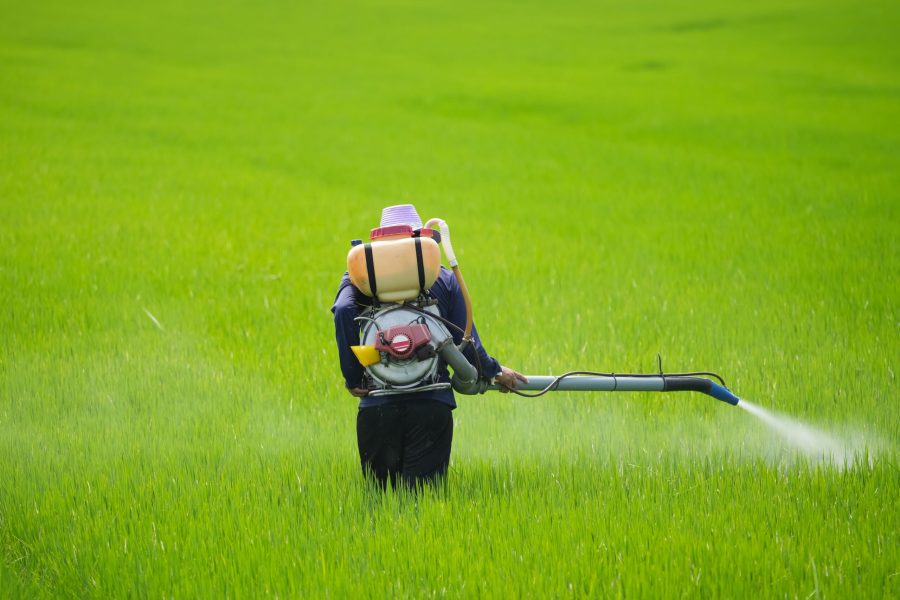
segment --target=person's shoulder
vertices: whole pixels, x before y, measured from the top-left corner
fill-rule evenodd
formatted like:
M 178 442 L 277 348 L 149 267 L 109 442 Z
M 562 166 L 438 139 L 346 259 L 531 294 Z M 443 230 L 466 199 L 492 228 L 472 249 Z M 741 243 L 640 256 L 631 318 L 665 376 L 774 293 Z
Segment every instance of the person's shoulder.
M 438 276 L 435 282 L 434 287 L 439 289 L 441 292 L 451 293 L 458 285 L 457 281 L 451 270 L 442 265 Z
M 349 275 L 346 271 L 341 278 L 337 286 L 338 294 L 342 292 L 349 286 L 353 285 L 349 277 Z
M 333 312 L 350 307 L 358 303 L 362 294 L 351 281 L 348 273 L 345 272 L 341 279 L 331 310 Z

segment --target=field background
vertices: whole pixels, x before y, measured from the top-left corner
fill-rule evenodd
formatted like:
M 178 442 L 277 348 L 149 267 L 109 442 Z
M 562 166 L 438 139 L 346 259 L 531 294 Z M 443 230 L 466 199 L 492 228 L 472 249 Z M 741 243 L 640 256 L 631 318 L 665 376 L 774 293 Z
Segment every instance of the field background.
M 526 596 L 874 598 L 900 595 L 900 475 L 897 468 L 900 238 L 900 5 L 891 1 L 633 2 L 174 2 L 1 2 L 0 7 L 0 597 L 483 597 Z M 742 411 L 697 395 L 553 395 L 534 401 L 495 394 L 459 400 L 450 483 L 413 499 L 405 493 L 372 494 L 358 476 L 354 401 L 341 387 L 329 310 L 351 238 L 364 237 L 385 205 L 405 202 L 450 222 L 487 349 L 505 364 L 535 375 L 578 369 L 654 371 L 657 352 L 668 370 L 715 369 L 742 396 L 827 430 L 863 454 L 848 463 L 799 454 Z

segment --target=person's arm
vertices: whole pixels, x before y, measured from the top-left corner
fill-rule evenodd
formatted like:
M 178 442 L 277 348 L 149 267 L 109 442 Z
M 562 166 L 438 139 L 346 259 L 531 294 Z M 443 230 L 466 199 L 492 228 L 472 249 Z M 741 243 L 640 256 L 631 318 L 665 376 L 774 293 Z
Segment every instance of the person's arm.
M 512 369 L 501 366 L 499 362 L 488 354 L 482 344 L 477 329 L 473 322 L 472 335 L 472 342 L 464 349 L 464 354 L 468 361 L 477 367 L 480 361 L 482 377 L 508 388 L 515 389 L 518 381 L 527 382 L 527 378 Z M 459 284 L 452 272 L 446 271 L 448 275 L 444 276 L 448 292 L 446 318 L 456 324 L 459 330 L 450 327 L 454 341 L 457 345 L 461 343 L 466 320 L 466 314 L 465 301 Z
M 355 318 L 359 315 L 358 298 L 360 294 L 349 280 L 349 276 L 346 272 L 342 279 L 333 305 L 331 309 L 334 315 L 335 334 L 341 369 L 345 382 L 346 387 L 355 395 L 364 395 L 353 390 L 363 390 L 363 379 L 364 369 L 352 351 L 351 346 L 360 344 L 359 335 L 360 327 Z

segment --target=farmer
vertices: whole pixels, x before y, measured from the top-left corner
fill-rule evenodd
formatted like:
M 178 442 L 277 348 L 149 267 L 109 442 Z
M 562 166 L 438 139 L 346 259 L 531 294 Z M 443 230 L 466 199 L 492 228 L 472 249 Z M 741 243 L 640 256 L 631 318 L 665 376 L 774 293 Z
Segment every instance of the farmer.
M 443 476 L 448 469 L 453 431 L 452 410 L 457 407 L 451 388 L 382 396 L 369 396 L 364 381 L 364 370 L 350 348 L 360 343 L 360 324 L 354 320 L 360 313 L 360 306 L 369 306 L 373 302 L 350 282 L 349 274 L 344 273 L 332 308 L 341 369 L 348 392 L 360 400 L 357 418 L 357 437 L 360 459 L 364 475 L 375 478 L 382 488 L 390 481 L 392 486 L 399 482 L 415 487 Z M 437 300 L 441 315 L 462 329 L 466 322 L 466 310 L 460 286 L 452 272 L 441 266 L 440 274 L 428 293 Z M 484 350 L 476 330 L 472 328 L 472 342 L 464 353 L 470 362 L 476 363 L 474 353 L 478 352 L 483 376 L 504 387 L 514 389 L 519 381 L 527 381 L 523 375 L 500 364 Z M 413 204 L 383 208 L 380 228 L 408 224 L 414 229 L 422 229 L 422 222 Z M 446 366 L 442 361 L 439 372 L 441 382 L 451 381 Z M 454 332 L 454 343 L 460 344 L 462 334 Z

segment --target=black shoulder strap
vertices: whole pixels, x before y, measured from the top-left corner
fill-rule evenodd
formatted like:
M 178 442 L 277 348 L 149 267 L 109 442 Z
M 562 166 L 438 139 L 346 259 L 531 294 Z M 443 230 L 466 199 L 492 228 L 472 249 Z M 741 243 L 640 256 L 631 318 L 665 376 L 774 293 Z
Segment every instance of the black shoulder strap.
M 374 261 L 372 249 L 370 243 L 366 243 L 364 247 L 369 284 L 372 296 L 377 298 L 377 288 L 376 277 L 374 267 Z
M 414 237 L 417 264 L 420 293 L 425 291 L 425 274 L 424 269 L 423 254 L 421 246 L 421 237 Z

